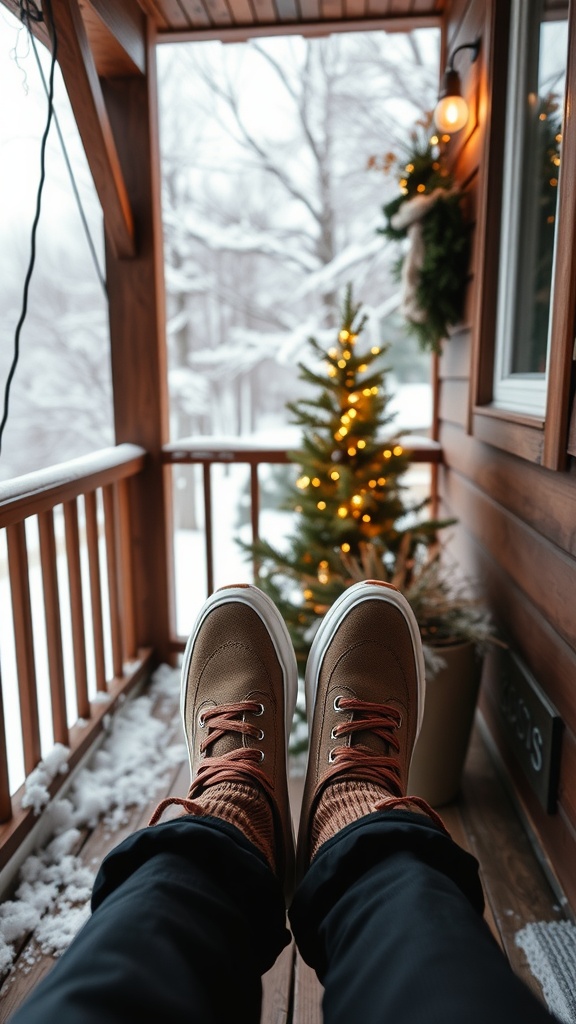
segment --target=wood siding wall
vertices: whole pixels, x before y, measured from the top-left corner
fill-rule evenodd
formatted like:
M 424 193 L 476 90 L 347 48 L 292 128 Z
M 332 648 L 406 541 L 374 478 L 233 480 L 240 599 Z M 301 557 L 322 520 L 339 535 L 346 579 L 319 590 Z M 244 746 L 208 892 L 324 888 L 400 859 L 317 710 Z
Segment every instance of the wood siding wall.
M 478 581 L 503 635 L 555 705 L 564 722 L 557 813 L 547 815 L 533 793 L 500 731 L 496 702 L 496 658 L 487 658 L 482 686 L 481 709 L 521 805 L 572 907 L 576 909 L 576 622 L 576 467 L 555 473 L 475 438 L 471 413 L 479 314 L 486 296 L 495 292 L 488 279 L 497 271 L 498 255 L 493 232 L 486 234 L 487 219 L 501 216 L 494 198 L 493 163 L 489 169 L 491 102 L 500 105 L 495 118 L 502 117 L 505 92 L 492 88 L 494 76 L 501 73 L 503 53 L 494 53 L 493 31 L 496 19 L 507 18 L 507 0 L 453 0 L 447 19 L 445 44 L 447 55 L 458 45 L 481 36 L 481 54 L 472 68 L 460 54 L 465 92 L 473 103 L 470 126 L 452 142 L 451 160 L 456 176 L 465 190 L 475 232 L 465 317 L 445 345 L 439 368 L 438 436 L 445 452 L 445 465 L 439 471 L 440 514 L 457 516 L 459 523 L 454 536 L 454 549 L 464 569 Z M 494 250 L 486 260 L 486 244 Z

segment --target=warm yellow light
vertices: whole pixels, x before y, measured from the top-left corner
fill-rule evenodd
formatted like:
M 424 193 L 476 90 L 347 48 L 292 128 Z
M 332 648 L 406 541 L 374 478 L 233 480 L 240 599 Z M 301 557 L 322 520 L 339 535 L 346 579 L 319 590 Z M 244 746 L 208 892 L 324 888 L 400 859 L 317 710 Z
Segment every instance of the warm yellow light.
M 362 394 L 367 397 L 371 395 L 371 389 L 369 388 L 364 388 Z
M 321 483 L 320 478 L 316 477 L 311 480 L 312 486 L 317 487 L 319 487 Z
M 328 354 L 331 358 L 337 358 L 338 354 L 338 350 L 334 347 L 333 347 L 329 349 Z
M 349 340 L 350 335 L 348 330 L 344 329 L 340 331 L 339 336 L 339 340 L 343 343 L 344 343 Z
M 357 334 L 350 333 L 349 338 L 349 340 L 348 338 L 350 344 L 353 345 L 355 344 L 358 336 Z
M 310 478 L 307 476 L 301 476 L 297 481 L 297 485 L 300 489 L 304 489 L 308 486 L 310 482 Z
M 377 346 L 373 346 L 371 349 L 371 353 L 374 355 L 376 355 L 380 354 L 381 349 Z
M 369 482 L 369 487 L 371 488 L 375 488 L 377 484 L 377 482 L 375 479 L 371 479 Z
M 322 500 L 317 503 L 317 508 L 322 511 L 326 509 L 326 502 Z
M 554 177 L 550 179 L 550 185 L 554 187 L 557 186 L 558 182 L 558 179 Z
M 340 477 L 340 475 L 338 471 L 335 470 L 331 472 L 330 476 L 333 481 L 337 481 Z
M 402 455 L 403 451 L 403 450 L 402 446 L 398 445 L 396 445 L 393 450 L 393 455 L 398 456 Z
M 438 145 L 439 139 L 437 135 L 432 135 L 430 138 L 430 143 L 433 147 L 434 146 Z
M 562 134 L 560 133 L 555 136 L 555 138 L 556 142 L 560 143 L 562 140 Z
M 350 550 L 350 544 L 346 542 L 344 542 L 341 546 L 341 551 L 345 553 L 349 552 Z
M 361 506 L 362 504 L 362 496 L 358 494 L 355 494 L 352 498 L 351 500 L 352 504 L 356 505 L 357 506 Z
M 358 368 L 358 372 L 362 373 L 362 372 L 366 371 L 367 367 L 367 364 L 361 364 Z
M 392 451 L 388 449 L 387 449 L 383 451 L 383 456 L 386 460 L 387 459 L 391 458 L 392 454 Z
M 346 366 L 346 360 L 344 359 L 340 359 L 337 364 L 340 369 L 344 369 Z
M 371 389 L 371 394 L 373 395 L 377 395 L 379 390 L 377 386 L 373 386 Z
M 347 414 L 343 414 L 341 417 L 341 423 L 348 425 L 350 422 L 350 416 Z
M 305 589 L 303 593 L 304 599 L 308 600 L 312 599 L 313 596 L 313 592 L 309 589 Z
M 412 173 L 414 170 L 414 165 L 411 163 L 410 163 L 406 165 L 406 172 L 408 173 Z
M 407 184 L 407 179 L 405 178 L 403 178 L 399 180 L 400 187 L 405 187 Z
M 360 439 L 357 443 L 357 447 L 360 449 L 364 449 L 366 446 L 366 441 L 362 439 Z
M 325 569 L 329 567 L 329 565 L 328 561 L 324 560 L 321 560 L 319 564 L 319 568 L 323 568 Z
M 452 134 L 461 130 L 466 124 L 468 120 L 468 105 L 462 96 L 455 95 L 443 96 L 439 101 L 434 112 L 434 121 L 437 128 L 440 132 Z
M 348 350 L 344 350 L 343 355 L 343 356 L 345 360 L 349 360 L 351 357 L 351 352 Z
M 384 486 L 386 483 L 386 478 L 384 477 L 380 477 L 377 482 L 380 486 Z
M 362 521 L 366 522 L 370 522 L 371 520 L 371 518 L 369 514 L 364 514 L 362 517 Z
M 328 368 L 328 372 L 327 370 L 329 376 L 332 377 L 336 376 L 337 372 L 336 368 L 333 366 L 331 364 Z
M 341 437 L 342 437 L 346 436 L 348 432 L 348 428 L 346 426 L 342 426 L 339 432 Z
M 352 419 L 356 417 L 357 415 L 357 411 L 353 408 L 351 409 L 350 410 L 348 416 L 349 419 Z
M 340 518 L 344 518 L 347 516 L 348 512 L 347 508 L 343 506 L 342 506 L 338 508 L 338 513 L 337 513 Z
M 541 112 L 539 115 L 539 119 L 540 121 L 544 121 L 547 119 L 547 115 L 545 112 Z
M 350 447 L 349 447 L 347 451 L 349 456 L 353 457 L 354 456 L 356 455 L 356 448 L 352 446 Z
M 556 155 L 553 159 L 552 161 L 555 166 L 559 166 L 561 161 L 560 162 L 560 157 Z
M 359 401 L 359 395 L 356 393 L 351 393 L 349 396 L 349 402 L 353 404 L 354 404 Z
M 420 193 L 424 193 L 425 191 L 425 185 L 421 183 L 417 185 L 417 192 Z
M 402 195 L 404 195 L 408 194 L 408 189 L 405 187 L 401 188 Z

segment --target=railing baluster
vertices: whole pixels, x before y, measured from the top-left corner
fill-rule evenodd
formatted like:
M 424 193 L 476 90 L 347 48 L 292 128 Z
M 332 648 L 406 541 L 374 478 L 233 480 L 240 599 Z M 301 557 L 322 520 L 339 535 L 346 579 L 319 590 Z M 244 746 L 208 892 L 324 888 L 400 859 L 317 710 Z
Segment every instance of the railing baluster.
M 203 465 L 204 499 L 205 519 L 206 549 L 206 561 L 207 583 L 208 595 L 212 594 L 214 589 L 213 537 L 212 530 L 212 501 L 211 478 L 211 464 L 206 461 Z
M 258 463 L 254 461 L 250 463 L 250 483 L 251 505 L 251 517 L 252 539 L 254 543 L 259 539 L 259 522 L 260 502 L 258 469 Z M 253 558 L 253 572 L 255 582 L 258 578 L 259 570 L 259 561 L 255 555 Z
M 95 664 L 96 686 L 98 691 L 103 692 L 107 691 L 105 664 L 102 601 L 97 514 L 96 492 L 92 491 L 84 495 L 90 587 Z
M 24 521 L 11 525 L 6 531 L 16 658 L 20 706 L 20 712 L 25 770 L 28 774 L 36 767 L 41 757 L 41 747 L 38 710 L 38 705 L 29 575 L 25 523 Z
M 117 521 L 115 501 L 115 494 L 113 485 L 108 485 L 103 488 L 103 496 L 105 519 L 105 529 L 110 618 L 113 670 L 115 678 L 123 678 L 122 634 L 118 585 L 117 530 Z
M 2 687 L 2 674 L 0 665 L 0 822 L 5 822 L 10 820 L 12 816 L 12 805 L 11 801 L 8 768 L 5 723 L 3 706 Z
M 70 600 L 75 679 L 78 717 L 85 719 L 90 717 L 90 705 L 88 694 L 85 630 L 83 602 L 77 498 L 64 503 L 65 536 Z
M 58 588 L 57 561 L 53 509 L 39 513 L 38 520 L 46 628 L 49 673 L 51 696 L 54 740 L 67 745 L 69 737 L 67 718 L 59 594 Z
M 122 595 L 122 612 L 124 647 L 124 655 L 127 660 L 135 660 L 137 653 L 133 585 L 133 577 L 131 549 L 130 494 L 128 480 L 120 480 L 117 486 L 119 515 L 120 560 L 121 564 L 120 579 Z

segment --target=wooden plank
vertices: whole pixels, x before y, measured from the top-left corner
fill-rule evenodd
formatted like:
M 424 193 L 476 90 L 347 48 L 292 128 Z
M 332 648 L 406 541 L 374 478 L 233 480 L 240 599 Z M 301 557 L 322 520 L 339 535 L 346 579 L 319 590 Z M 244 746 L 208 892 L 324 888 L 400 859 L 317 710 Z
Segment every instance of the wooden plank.
M 344 0 L 344 9 L 346 18 L 362 18 L 366 12 L 366 0 Z
M 146 30 L 144 13 L 135 0 L 79 0 L 83 19 L 87 32 L 98 75 L 102 77 L 131 74 L 145 74 L 145 38 Z
M 21 522 L 8 528 L 6 532 L 16 658 L 25 772 L 30 773 L 39 762 L 41 755 L 41 749 L 32 618 L 28 561 L 25 523 Z
M 176 0 L 156 0 L 157 5 L 160 9 L 165 20 L 169 28 L 180 28 L 189 25 L 189 20 L 181 4 Z
M 99 535 L 97 517 L 96 493 L 92 491 L 84 495 L 89 573 L 91 602 L 91 617 L 93 633 L 96 685 L 98 692 L 107 692 L 106 682 L 103 623 L 101 580 L 99 553 Z
M 256 21 L 259 23 L 270 23 L 276 19 L 276 15 L 273 0 L 252 0 L 255 13 Z
M 320 7 L 319 0 L 300 0 L 300 7 L 301 15 L 303 20 L 318 20 L 320 16 Z M 361 5 L 363 11 L 363 0 L 360 0 Z
M 296 0 L 274 0 L 279 22 L 288 21 L 296 22 L 298 19 L 298 12 Z
M 314 971 L 303 960 L 297 952 L 294 970 L 294 993 L 293 1024 L 322 1024 L 323 1017 L 322 1012 L 322 1005 L 323 989 Z
M 463 782 L 464 802 L 462 806 L 462 815 L 475 854 L 481 863 L 485 888 L 489 895 L 504 948 L 513 969 L 532 990 L 542 999 L 541 989 L 528 968 L 524 956 L 515 943 L 515 936 L 520 927 L 527 922 L 542 920 L 557 920 L 563 918 L 546 878 L 536 861 L 525 833 L 508 798 L 501 787 L 495 785 L 494 770 L 476 730 L 472 737 L 468 758 L 471 770 L 465 773 Z
M 57 561 L 53 512 L 47 511 L 38 515 L 38 522 L 46 630 L 46 635 L 50 684 L 54 741 L 67 745 L 69 737 L 67 718 L 59 593 L 58 588 Z
M 498 503 L 566 552 L 576 557 L 576 535 L 574 529 L 574 497 L 576 482 L 576 471 L 566 474 L 550 473 L 497 449 L 483 444 L 449 423 L 441 426 L 440 438 L 444 454 L 444 464 L 455 469 Z
M 494 416 L 488 408 L 479 406 L 474 409 L 472 419 L 472 432 L 477 439 L 501 449 L 528 461 L 540 465 L 542 461 L 544 438 L 544 430 L 539 426 L 531 426 L 513 419 L 509 419 L 502 415 Z
M 292 983 L 295 955 L 295 945 L 293 940 L 280 954 L 275 964 L 262 978 L 262 995 L 261 1024 L 288 1024 L 290 1017 Z
M 502 567 L 524 593 L 549 621 L 553 621 L 557 631 L 572 647 L 576 647 L 576 622 L 573 612 L 573 598 L 576 579 L 576 561 L 485 495 L 457 473 L 442 473 L 442 491 L 460 519 L 465 522 L 468 530 Z
M 243 25 L 248 25 L 253 23 L 255 19 L 250 0 L 228 0 L 233 23 Z
M 130 538 L 131 521 L 130 504 L 130 483 L 126 480 L 122 480 L 116 486 L 118 502 L 118 529 L 120 572 L 120 580 L 122 619 L 123 652 L 125 660 L 133 660 L 136 656 L 137 647 L 134 605 L 132 553 Z
M 117 441 L 139 441 L 149 454 L 143 470 L 133 488 L 131 511 L 131 536 L 137 642 L 139 646 L 152 646 L 161 660 L 169 660 L 174 606 L 171 491 L 167 472 L 162 465 L 161 450 L 169 435 L 162 234 L 157 106 L 157 89 L 155 45 L 152 36 L 148 41 L 147 79 L 126 79 L 110 81 L 104 87 L 109 114 L 115 131 L 128 189 L 139 214 L 139 251 L 135 260 L 119 260 L 109 244 L 106 249 L 115 430 Z
M 228 6 L 225 0 L 203 0 L 204 6 L 208 14 L 211 24 L 217 26 L 221 25 L 226 26 L 232 24 L 232 17 Z
M 468 380 L 452 380 L 440 381 L 440 391 L 439 416 L 441 421 L 447 421 L 462 426 L 466 424 L 467 420 L 468 398 Z
M 123 678 L 123 652 L 119 586 L 119 574 L 117 550 L 117 524 L 115 494 L 113 486 L 109 485 L 103 489 L 103 496 L 105 524 L 106 556 L 108 583 L 110 626 L 113 670 L 115 678 Z
M 146 16 L 150 18 L 155 27 L 159 29 L 166 29 L 169 27 L 169 23 L 161 9 L 162 5 L 161 0 L 138 0 L 139 5 L 142 9 Z
M 210 19 L 206 10 L 201 0 L 181 0 L 182 7 L 186 14 L 189 23 L 194 27 L 210 26 Z
M 90 716 L 90 703 L 88 697 L 88 690 L 85 631 L 80 553 L 80 543 L 77 501 L 65 502 L 64 509 L 65 533 L 70 601 L 75 681 L 78 717 L 84 719 Z
M 340 19 L 343 15 L 343 0 L 321 0 L 321 10 L 322 18 L 329 19 Z
M 133 216 L 100 83 L 77 0 L 62 0 L 53 7 L 58 43 L 58 59 L 99 198 L 102 206 L 107 237 L 118 256 L 125 259 L 135 253 Z

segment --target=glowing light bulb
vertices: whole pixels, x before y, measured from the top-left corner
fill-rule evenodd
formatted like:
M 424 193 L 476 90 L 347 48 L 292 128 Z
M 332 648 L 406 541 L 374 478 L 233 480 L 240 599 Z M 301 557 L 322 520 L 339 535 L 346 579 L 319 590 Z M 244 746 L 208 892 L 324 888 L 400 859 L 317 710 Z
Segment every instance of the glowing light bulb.
M 340 359 L 337 364 L 340 369 L 344 369 L 346 366 L 346 360 L 344 359 Z
M 310 478 L 307 476 L 301 476 L 297 481 L 297 486 L 301 489 L 305 489 L 310 483 Z
M 329 376 L 331 377 L 335 377 L 337 373 L 337 371 L 335 367 L 331 365 L 330 364 L 327 371 Z
M 393 450 L 393 455 L 398 456 L 402 455 L 403 451 L 403 449 L 401 445 L 396 445 Z
M 321 483 L 320 478 L 316 477 L 311 480 L 312 486 L 317 487 L 319 487 Z
M 350 334 L 347 329 L 344 329 L 340 331 L 339 336 L 339 340 L 343 343 L 344 343 L 349 340 Z
M 438 145 L 439 139 L 437 135 L 432 135 L 430 138 L 430 143 L 433 147 L 434 146 Z
M 420 193 L 424 193 L 425 191 L 425 186 L 423 183 L 419 183 L 417 187 L 417 192 Z
M 357 447 L 360 449 L 364 449 L 366 446 L 366 441 L 362 439 L 360 439 L 357 443 Z
M 313 596 L 313 591 L 308 588 L 304 590 L 303 595 L 306 600 L 311 600 Z
M 367 364 L 361 364 L 358 368 L 358 372 L 363 373 L 361 372 L 365 372 L 367 369 Z
M 414 171 L 414 166 L 412 163 L 408 163 L 406 166 L 406 172 L 410 174 L 411 173 Z
M 371 389 L 369 388 L 364 388 L 362 394 L 367 397 L 371 395 Z
M 350 416 L 347 414 L 343 414 L 341 417 L 341 422 L 346 425 L 350 423 Z
M 386 460 L 387 459 L 391 458 L 392 454 L 392 451 L 388 449 L 387 449 L 383 451 L 383 456 Z
M 343 356 L 345 360 L 349 360 L 351 357 L 351 353 L 348 349 L 343 352 Z
M 322 500 L 317 503 L 317 508 L 322 511 L 326 509 L 326 502 Z
M 371 518 L 369 514 L 364 514 L 362 517 L 362 521 L 367 523 L 371 521 Z
M 369 486 L 370 488 L 374 488 L 377 486 L 377 482 L 375 479 L 371 479 L 369 482 Z
M 328 354 L 330 357 L 334 359 L 338 357 L 338 350 L 333 347 L 329 349 Z
M 357 411 L 353 408 L 351 409 L 350 410 L 348 415 L 350 420 L 354 418 L 357 416 Z
M 350 403 L 354 404 L 358 402 L 360 396 L 356 393 L 354 392 L 350 394 L 348 399 Z
M 348 434 L 348 429 L 346 426 L 342 426 L 340 429 L 340 434 L 342 438 Z
M 361 506 L 362 504 L 362 496 L 358 494 L 355 494 L 352 498 L 351 500 L 352 504 L 356 505 L 357 506 Z
M 371 353 L 376 356 L 376 355 L 380 354 L 381 349 L 377 346 L 373 346 L 371 349 Z
M 380 486 L 384 486 L 386 483 L 386 478 L 384 477 L 380 477 L 377 482 Z
M 350 447 L 349 447 L 347 451 L 348 455 L 352 457 L 356 455 L 356 448 L 352 446 Z
M 348 511 L 346 507 L 342 506 L 338 508 L 337 513 L 340 518 L 346 518 L 348 514 Z
M 346 542 L 344 542 L 341 546 L 341 551 L 347 554 L 350 550 L 350 544 Z
M 340 475 L 338 471 L 335 470 L 331 472 L 330 476 L 333 481 L 337 481 L 340 477 Z
M 371 388 L 371 394 L 373 395 L 377 395 L 379 390 L 377 386 L 375 386 Z

